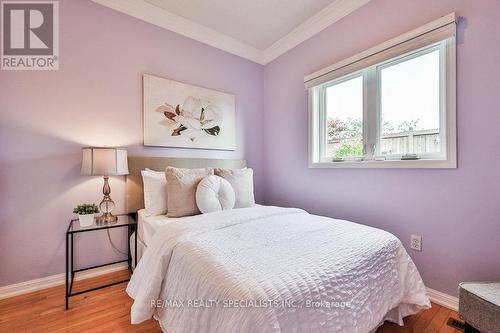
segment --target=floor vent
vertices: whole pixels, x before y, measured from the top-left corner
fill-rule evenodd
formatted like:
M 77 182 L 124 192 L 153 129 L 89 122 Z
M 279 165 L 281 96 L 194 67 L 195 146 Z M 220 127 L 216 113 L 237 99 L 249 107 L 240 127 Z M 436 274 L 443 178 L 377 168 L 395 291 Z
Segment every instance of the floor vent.
M 452 327 L 458 330 L 463 331 L 464 331 L 465 323 L 459 320 L 450 317 L 447 322 L 447 325 Z

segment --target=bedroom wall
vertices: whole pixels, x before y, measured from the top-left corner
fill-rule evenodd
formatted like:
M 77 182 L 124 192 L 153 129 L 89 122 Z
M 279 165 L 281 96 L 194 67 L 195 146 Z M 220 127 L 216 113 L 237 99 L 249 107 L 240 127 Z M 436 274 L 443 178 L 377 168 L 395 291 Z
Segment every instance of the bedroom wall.
M 60 1 L 60 71 L 0 71 L 0 286 L 7 285 L 63 272 L 65 248 L 64 235 L 75 204 L 83 202 L 100 202 L 103 178 L 83 177 L 79 174 L 82 146 L 97 145 L 125 146 L 132 155 L 233 158 L 246 158 L 249 166 L 255 168 L 255 188 L 257 201 L 262 201 L 263 193 L 261 153 L 262 143 L 260 132 L 263 108 L 263 67 L 253 63 L 85 0 L 72 1 Z M 237 135 L 237 150 L 233 152 L 201 150 L 146 148 L 142 146 L 142 84 L 141 77 L 144 72 L 231 93 L 236 95 Z M 76 237 L 77 265 L 92 265 L 120 257 L 110 248 L 104 233 Z M 117 211 L 123 211 L 125 198 L 124 177 L 115 177 L 111 180 L 112 196 L 118 206 Z M 124 231 L 112 231 L 112 238 L 125 250 Z
M 266 120 L 264 129 L 266 184 L 265 200 L 267 204 L 301 207 L 310 212 L 354 221 L 389 230 L 401 239 L 418 267 L 427 286 L 456 296 L 458 282 L 468 280 L 498 280 L 500 276 L 500 197 L 499 154 L 500 134 L 500 83 L 497 76 L 500 71 L 500 46 L 498 42 L 500 2 L 492 0 L 473 1 L 467 0 L 372 0 L 371 2 L 269 64 L 265 66 L 264 83 Z M 307 169 L 308 120 L 306 95 L 303 84 L 303 77 L 308 74 L 454 11 L 464 18 L 459 26 L 457 61 L 458 168 L 450 170 L 358 169 Z M 423 235 L 423 253 L 409 250 L 410 233 Z

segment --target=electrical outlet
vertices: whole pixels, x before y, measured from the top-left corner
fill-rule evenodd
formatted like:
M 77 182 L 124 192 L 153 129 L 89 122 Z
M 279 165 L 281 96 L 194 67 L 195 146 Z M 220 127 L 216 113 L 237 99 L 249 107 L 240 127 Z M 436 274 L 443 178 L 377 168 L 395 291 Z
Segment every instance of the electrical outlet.
M 411 235 L 410 240 L 411 249 L 418 251 L 422 251 L 422 236 L 418 235 Z

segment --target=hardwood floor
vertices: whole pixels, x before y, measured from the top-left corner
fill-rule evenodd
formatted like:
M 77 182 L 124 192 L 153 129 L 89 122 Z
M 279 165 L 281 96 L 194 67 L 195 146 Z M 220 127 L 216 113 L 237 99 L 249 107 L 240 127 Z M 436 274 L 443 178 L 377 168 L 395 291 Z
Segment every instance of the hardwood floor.
M 130 325 L 130 308 L 132 301 L 125 292 L 126 283 L 121 284 L 80 295 L 71 298 L 69 311 L 64 311 L 64 285 L 6 299 L 0 301 L 0 332 L 107 332 L 161 332 L 158 324 L 154 319 L 139 325 Z M 376 333 L 457 333 L 461 332 L 446 325 L 449 316 L 459 318 L 457 313 L 434 303 L 432 308 L 405 319 L 405 327 L 389 323 L 385 323 Z M 75 282 L 74 292 L 121 279 L 128 275 L 128 271 L 123 271 L 86 280 Z

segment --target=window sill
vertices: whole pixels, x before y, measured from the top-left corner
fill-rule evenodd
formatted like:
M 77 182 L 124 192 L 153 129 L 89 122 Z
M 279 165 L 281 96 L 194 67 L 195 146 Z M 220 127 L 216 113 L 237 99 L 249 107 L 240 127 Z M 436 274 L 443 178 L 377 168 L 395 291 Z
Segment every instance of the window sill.
M 332 162 L 309 162 L 309 168 L 380 168 L 389 168 L 396 169 L 400 168 L 427 169 L 427 168 L 452 169 L 457 168 L 456 160 L 449 159 L 445 160 L 419 159 L 421 160 L 400 160 L 370 161 L 354 161 Z

